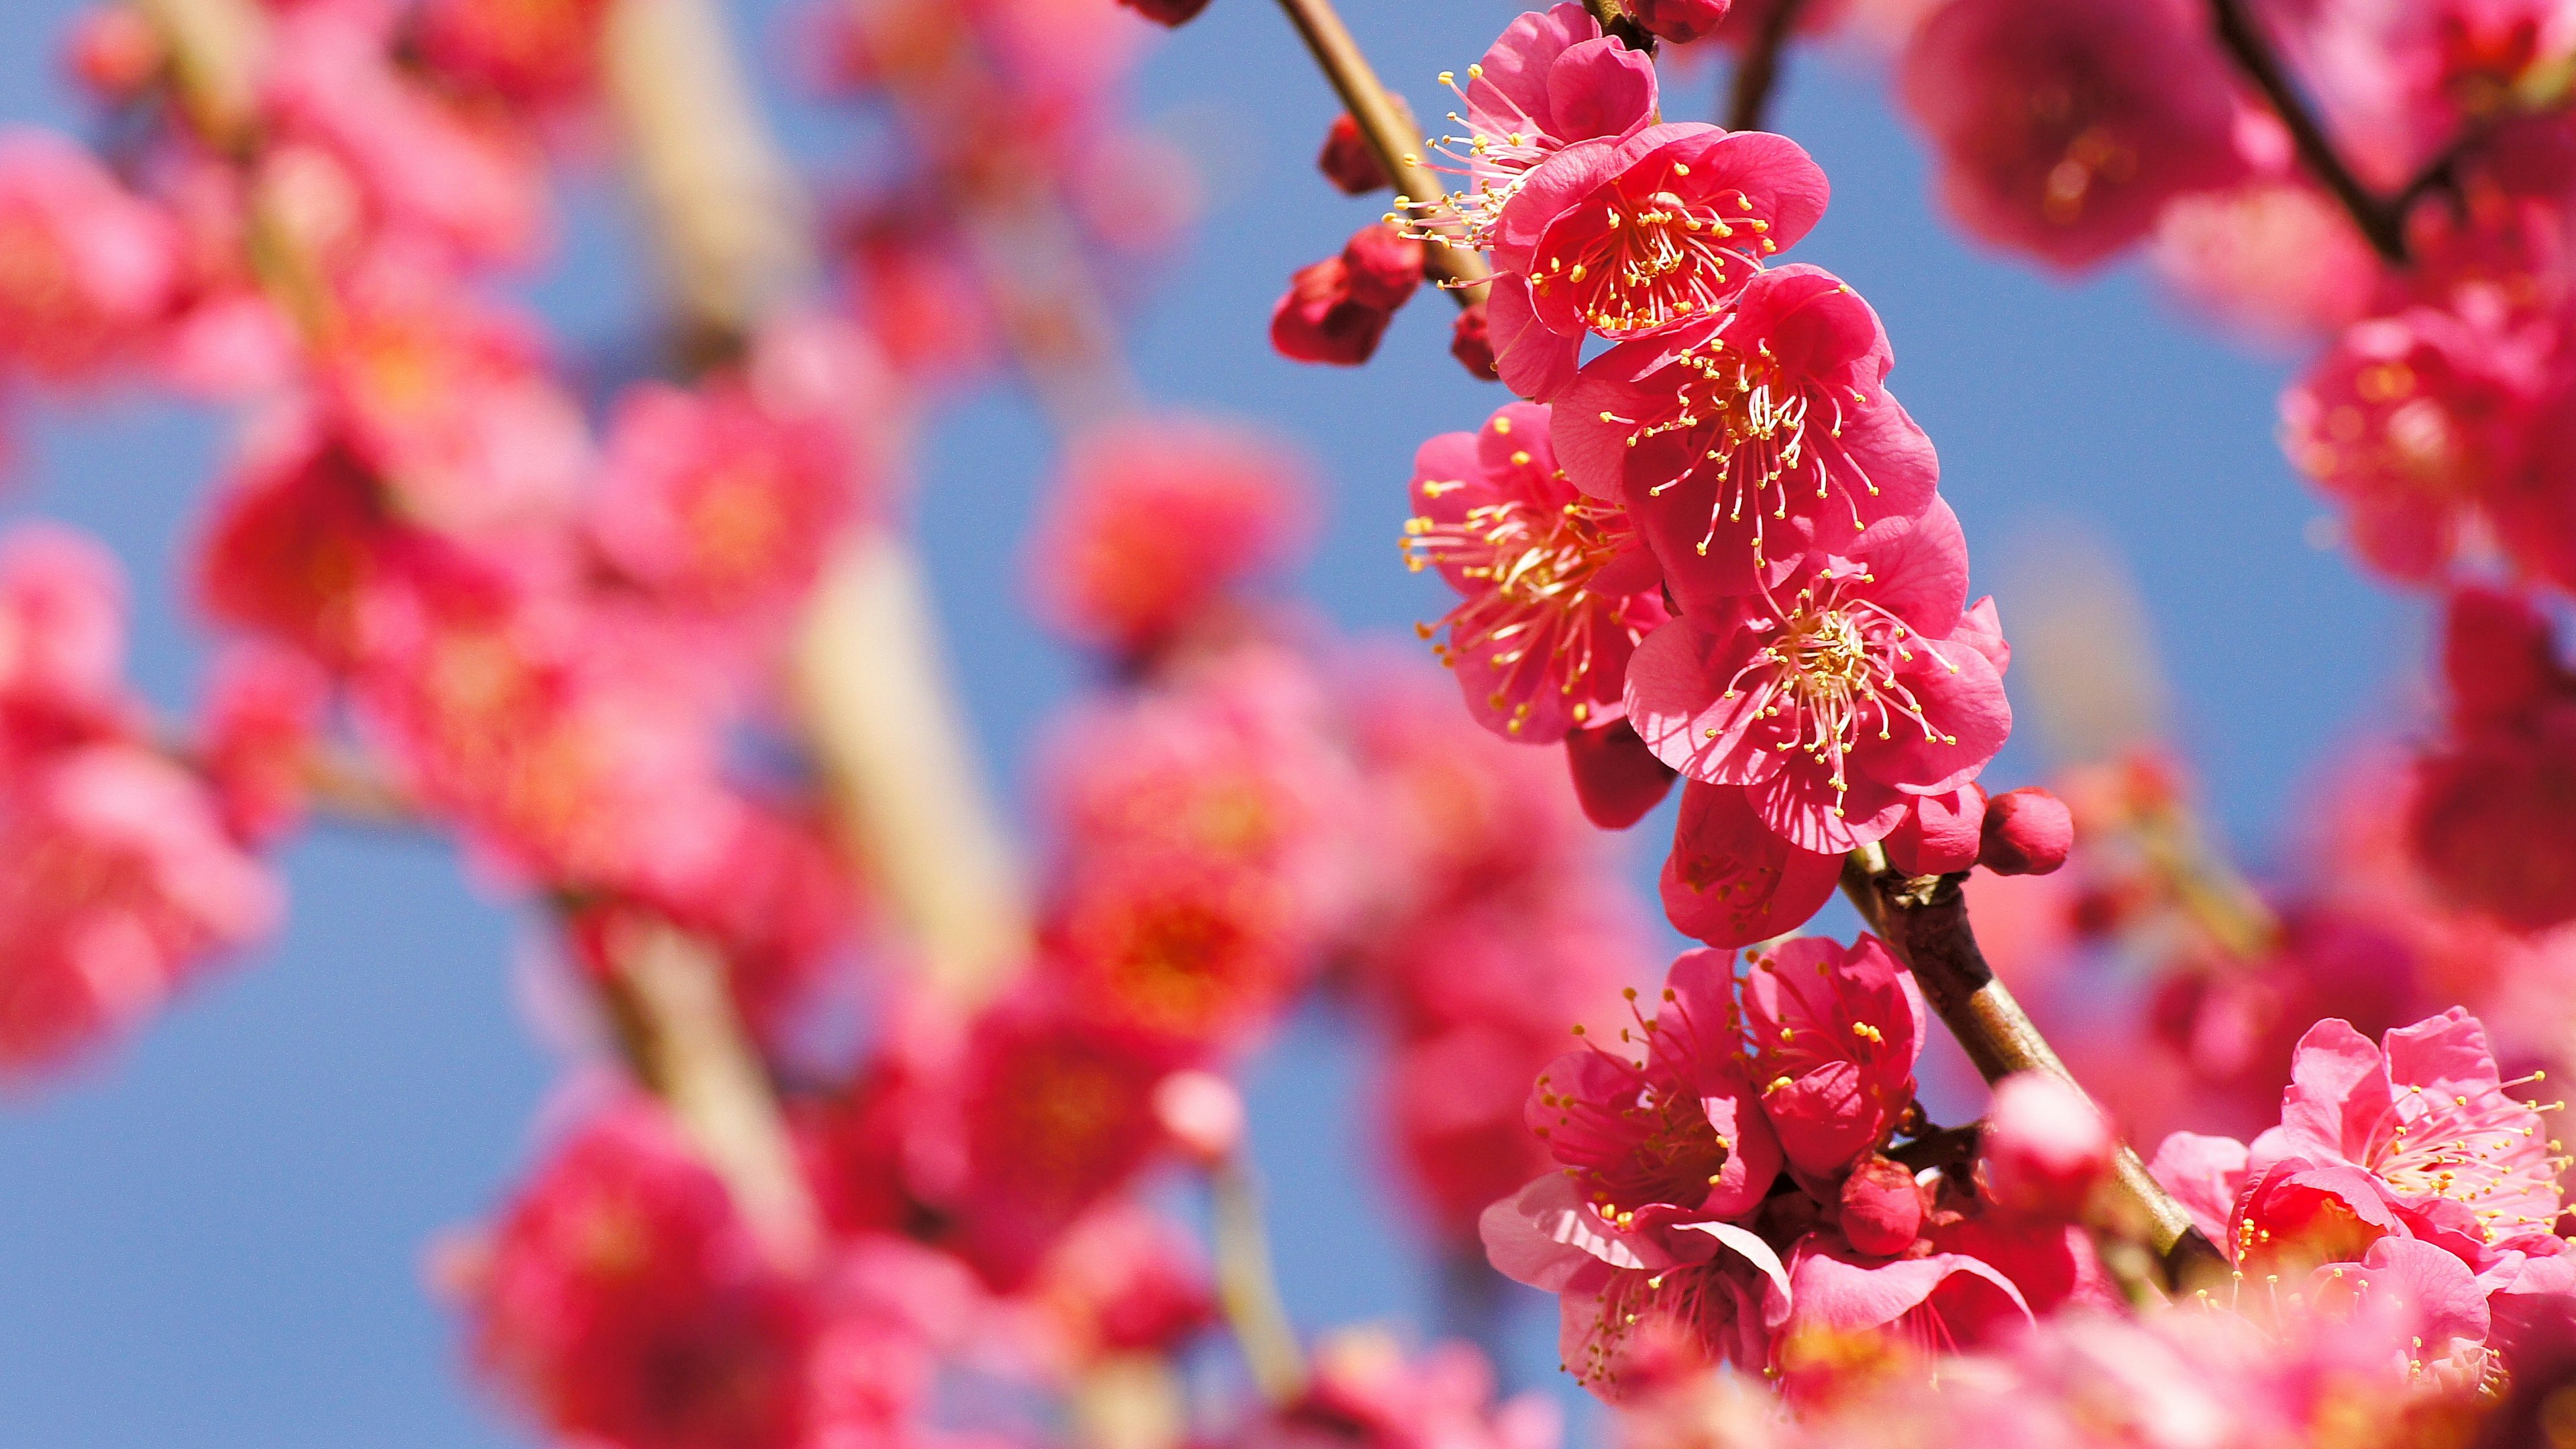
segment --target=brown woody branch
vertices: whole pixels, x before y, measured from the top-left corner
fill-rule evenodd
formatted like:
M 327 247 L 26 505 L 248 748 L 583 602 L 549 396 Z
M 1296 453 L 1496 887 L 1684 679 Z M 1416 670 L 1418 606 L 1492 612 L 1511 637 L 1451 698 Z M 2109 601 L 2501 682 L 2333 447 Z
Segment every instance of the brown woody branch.
M 1769 103 L 1781 74 L 1788 44 L 1803 6 L 1803 0 L 1774 0 L 1734 74 L 1726 128 L 1730 130 L 1761 130 Z
M 1926 999 L 1989 1083 L 2018 1072 L 2042 1072 L 2081 1086 L 1981 955 L 1959 885 L 1965 875 L 1912 878 L 1889 868 L 1877 847 L 1866 847 L 1846 860 L 1842 888 L 1866 921 L 1913 974 Z M 2169 1284 L 2187 1284 L 2226 1269 L 2216 1247 L 2192 1223 L 2182 1205 L 2154 1181 L 2134 1150 L 2122 1146 L 2114 1164 L 2118 1216 L 2135 1222 L 2160 1258 Z
M 1462 307 L 1482 300 L 1487 296 L 1490 271 L 1481 255 L 1465 243 L 1438 176 L 1423 163 L 1421 138 L 1379 78 L 1328 0 L 1279 0 L 1282 7 L 1353 118 L 1382 172 L 1395 185 L 1397 209 L 1410 215 L 1416 229 L 1431 237 L 1425 268 L 1449 290 Z
M 2422 191 L 2439 182 L 2430 172 L 2394 199 L 2383 199 L 2360 180 L 2343 158 L 2262 33 L 2244 0 L 2209 0 L 2217 38 L 2288 129 L 2303 167 L 2335 197 L 2367 242 L 2386 261 L 2401 266 L 2409 262 L 2403 225 L 2406 209 Z

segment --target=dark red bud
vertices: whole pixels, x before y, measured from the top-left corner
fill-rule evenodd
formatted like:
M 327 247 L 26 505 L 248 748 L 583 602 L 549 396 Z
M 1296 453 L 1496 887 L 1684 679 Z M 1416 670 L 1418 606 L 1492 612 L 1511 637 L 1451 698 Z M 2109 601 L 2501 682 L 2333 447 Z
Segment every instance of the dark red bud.
M 1332 122 L 1317 162 L 1319 169 L 1344 194 L 1356 196 L 1390 188 L 1391 184 L 1365 140 L 1353 116 L 1345 111 Z
M 1653 809 L 1667 794 L 1678 774 L 1654 755 L 1624 719 L 1599 728 L 1571 730 L 1565 737 L 1565 746 L 1577 797 L 1588 819 L 1597 827 L 1612 830 L 1626 829 Z
M 1408 237 L 1387 223 L 1374 223 L 1353 234 L 1343 252 L 1351 301 L 1390 313 L 1401 307 L 1422 282 L 1426 251 L 1423 241 Z
M 2044 875 L 2057 870 L 2064 862 L 2074 842 L 2073 818 L 2065 803 L 2042 788 L 2026 787 L 1993 797 L 1986 808 L 1978 862 L 1998 875 Z
M 1450 352 L 1471 374 L 1484 381 L 1499 381 L 1498 365 L 1491 341 L 1487 304 L 1479 300 L 1462 308 L 1454 327 Z
M 1840 1221 L 1846 1238 L 1861 1253 L 1888 1258 L 1900 1254 L 1913 1244 L 1921 1228 L 1923 1215 L 1922 1194 L 1912 1174 L 1903 1165 L 1875 1154 L 1861 1162 L 1845 1180 L 1840 1191 Z
M 2449 601 L 2443 636 L 2443 665 L 2455 719 L 2466 723 L 2493 720 L 2523 713 L 2569 683 L 2558 663 L 2549 620 L 2523 597 L 2475 586 L 2455 593 Z
M 1197 17 L 1207 6 L 1210 0 L 1119 0 L 1149 20 L 1167 27 L 1177 27 Z

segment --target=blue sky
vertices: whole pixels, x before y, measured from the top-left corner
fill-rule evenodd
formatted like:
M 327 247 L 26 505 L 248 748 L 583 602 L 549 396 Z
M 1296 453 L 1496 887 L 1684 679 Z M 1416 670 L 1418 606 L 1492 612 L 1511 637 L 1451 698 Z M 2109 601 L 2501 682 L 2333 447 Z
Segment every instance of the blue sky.
M 439 1228 L 478 1216 L 515 1175 L 556 1067 L 517 1002 L 523 930 L 512 909 L 475 892 L 448 850 L 417 838 L 324 828 L 285 852 L 295 916 L 275 945 L 209 979 L 127 1048 L 0 1111 L 0 1446 L 471 1446 L 521 1441 L 456 1371 L 453 1326 L 419 1286 L 420 1250 Z M 2166 304 L 2134 267 L 2070 286 L 1969 247 L 1928 214 L 1924 159 L 1862 70 L 1802 54 L 1774 123 L 1810 147 L 1834 181 L 1834 205 L 1799 255 L 1839 271 L 1883 312 L 1897 349 L 1892 386 L 1940 446 L 1945 487 L 2013 629 L 2012 567 L 2070 524 L 2107 537 L 2136 578 L 2173 679 L 2178 733 L 2234 841 L 2259 858 L 2318 753 L 2356 726 L 2391 717 L 2422 652 L 2420 616 L 2306 540 L 2319 510 L 2271 441 L 2283 362 L 2242 355 Z M 1446 358 L 1447 307 L 1417 300 L 1366 370 L 1298 368 L 1266 350 L 1266 312 L 1291 270 L 1328 252 L 1379 207 L 1332 193 L 1307 163 L 1336 106 L 1275 9 L 1259 0 L 1220 0 L 1146 65 L 1144 113 L 1202 160 L 1211 206 L 1192 248 L 1134 284 L 1134 361 L 1157 401 L 1255 416 L 1302 435 L 1325 471 L 1330 512 L 1301 589 L 1345 629 L 1389 634 L 1440 610 L 1436 581 L 1403 570 L 1395 546 L 1410 453 L 1428 433 L 1474 426 L 1501 398 Z M 999 389 L 946 413 L 924 447 L 919 522 L 980 744 L 1012 791 L 1045 716 L 1085 675 L 1026 618 L 1016 569 L 1049 438 L 1021 398 Z M 1254 1073 L 1257 1130 L 1292 1311 L 1307 1328 L 1354 1319 L 1424 1319 L 1431 1282 L 1344 1103 L 1366 1094 L 1366 1063 L 1333 1021 L 1303 1019 Z M 125 397 L 21 416 L 21 472 L 0 510 L 65 518 L 103 534 L 137 575 L 137 678 L 166 707 L 192 697 L 203 639 L 179 609 L 179 563 L 223 434 L 219 420 Z M 561 261 L 525 288 L 579 358 L 634 347 L 651 285 L 614 192 L 596 183 L 575 191 Z M 1481 0 L 1351 0 L 1349 20 L 1391 84 L 1431 111 L 1435 72 L 1469 62 L 1518 7 Z M 0 118 L 78 125 L 46 54 L 69 0 L 8 0 L 10 45 L 0 49 Z M 769 101 L 793 150 L 817 172 L 853 171 L 865 131 L 775 87 Z M 738 31 L 774 74 L 790 50 L 780 6 L 738 6 Z M 1549 1327 L 1542 1309 L 1518 1320 L 1517 1375 L 1547 1378 Z M 1711 114 L 1711 77 L 1668 90 L 1669 118 Z M 2021 784 L 2041 763 L 2018 744 L 1992 777 Z M 1650 882 L 1656 821 L 1636 836 L 1639 884 Z

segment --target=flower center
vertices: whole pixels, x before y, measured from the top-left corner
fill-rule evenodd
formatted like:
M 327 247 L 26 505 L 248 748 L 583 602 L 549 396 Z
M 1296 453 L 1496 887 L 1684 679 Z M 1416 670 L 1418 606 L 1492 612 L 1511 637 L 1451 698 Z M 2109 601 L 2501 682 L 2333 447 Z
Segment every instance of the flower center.
M 1757 720 L 1772 720 L 1775 751 L 1800 751 L 1830 772 L 1830 783 L 1838 795 L 1848 790 L 1847 761 L 1867 733 L 1888 741 L 1899 721 L 1920 732 L 1926 742 L 1955 743 L 1956 739 L 1929 722 L 1921 701 L 1897 672 L 1919 649 L 1955 671 L 1952 666 L 1899 619 L 1866 599 L 1842 599 L 1846 581 L 1870 582 L 1869 574 L 1824 577 L 1799 592 L 1791 609 L 1771 600 L 1776 616 L 1751 624 L 1765 643 L 1729 682 L 1724 699 L 1752 696 Z
M 1556 507 L 1519 499 L 1477 506 L 1455 523 L 1419 516 L 1408 520 L 1402 545 L 1409 569 L 1451 568 L 1480 587 L 1434 626 L 1419 626 L 1426 638 L 1444 627 L 1450 637 L 1434 651 L 1452 668 L 1458 651 L 1481 652 L 1496 670 L 1509 671 L 1534 657 L 1541 658 L 1561 691 L 1572 695 L 1587 682 L 1593 669 L 1600 623 L 1623 629 L 1631 646 L 1642 639 L 1644 629 L 1627 621 L 1629 599 L 1595 593 L 1588 582 L 1631 542 L 1635 529 L 1621 509 L 1580 497 Z M 1463 485 L 1435 482 L 1423 485 L 1434 496 Z M 1519 704 L 1509 727 L 1515 730 L 1532 707 Z M 1588 704 L 1578 702 L 1571 713 L 1579 724 L 1590 713 Z
M 1633 174 L 1600 188 L 1586 208 L 1598 207 L 1599 226 L 1577 226 L 1571 244 L 1553 249 L 1534 260 L 1532 284 L 1543 295 L 1560 286 L 1571 288 L 1584 320 L 1597 331 L 1614 336 L 1650 330 L 1709 313 L 1734 289 L 1740 270 L 1760 268 L 1760 257 L 1776 251 L 1765 220 L 1748 216 L 1754 205 L 1741 189 L 1698 200 L 1685 199 L 1676 189 L 1690 173 L 1686 162 L 1665 162 L 1660 186 Z
M 2501 1230 L 2555 1230 L 2556 1214 L 2545 1217 L 2531 1211 L 2537 1200 L 2559 1201 L 2557 1175 L 2568 1163 L 2557 1142 L 2540 1139 L 2541 1113 L 2560 1105 L 2516 1100 L 2504 1090 L 2541 1080 L 2536 1074 L 2472 1096 L 2445 1095 L 2410 1084 L 2391 1107 L 2384 1135 L 2375 1131 L 2366 1164 L 2402 1195 L 2447 1197 L 2475 1210 L 2490 1240 Z

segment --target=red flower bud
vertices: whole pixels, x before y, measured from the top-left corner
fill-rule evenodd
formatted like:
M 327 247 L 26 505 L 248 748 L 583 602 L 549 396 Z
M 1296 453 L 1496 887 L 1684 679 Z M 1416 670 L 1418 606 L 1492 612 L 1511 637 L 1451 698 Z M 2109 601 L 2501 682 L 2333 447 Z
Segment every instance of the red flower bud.
M 1982 831 L 1979 863 L 1999 875 L 2048 874 L 2062 866 L 2074 842 L 2073 817 L 2065 804 L 2043 788 L 2027 787 L 1995 796 L 1988 804 Z
M 1678 773 L 1658 759 L 1623 719 L 1599 728 L 1570 730 L 1564 738 L 1576 794 L 1586 816 L 1596 827 L 1615 830 L 1629 828 L 1664 799 Z
M 1987 807 L 1984 791 L 1973 782 L 1947 794 L 1913 798 L 1904 818 L 1883 843 L 1890 863 L 1900 871 L 1916 876 L 1947 874 L 1967 870 L 1976 863 L 1981 847 L 1981 826 Z
M 1491 341 L 1487 304 L 1479 300 L 1461 310 L 1453 331 L 1451 353 L 1471 374 L 1484 381 L 1499 381 L 1499 370 Z
M 1733 0 L 1625 0 L 1623 7 L 1639 27 L 1658 38 L 1678 44 L 1695 40 L 1713 31 L 1727 16 Z
M 2077 1218 L 2094 1188 L 2110 1173 L 2116 1145 L 2109 1122 L 2098 1107 L 2078 1089 L 2052 1076 L 2019 1072 L 1997 1083 L 1981 1147 L 1989 1192 L 1996 1203 L 2011 1210 L 2061 1220 Z
M 1357 196 L 1389 188 L 1391 184 L 1351 114 L 1343 112 L 1331 125 L 1317 161 L 1318 168 L 1343 194 Z
M 1861 1162 L 1843 1182 L 1840 1194 L 1840 1221 L 1846 1238 L 1863 1254 L 1893 1257 L 1912 1245 L 1920 1230 L 1923 1213 L 1922 1193 L 1911 1173 L 1903 1165 L 1875 1154 Z
M 1119 0 L 1149 20 L 1167 27 L 1177 27 L 1195 18 L 1206 8 L 1210 0 Z
M 1379 222 L 1356 232 L 1340 256 L 1309 266 L 1294 275 L 1290 289 L 1274 309 L 1270 334 L 1275 349 L 1292 360 L 1341 365 L 1362 364 L 1373 354 L 1393 314 L 1421 282 L 1424 245 Z

